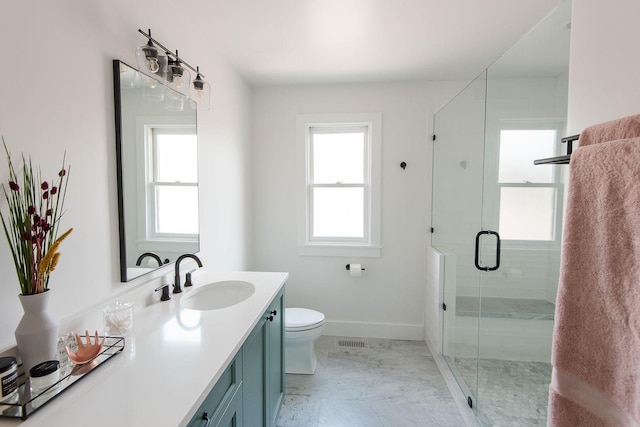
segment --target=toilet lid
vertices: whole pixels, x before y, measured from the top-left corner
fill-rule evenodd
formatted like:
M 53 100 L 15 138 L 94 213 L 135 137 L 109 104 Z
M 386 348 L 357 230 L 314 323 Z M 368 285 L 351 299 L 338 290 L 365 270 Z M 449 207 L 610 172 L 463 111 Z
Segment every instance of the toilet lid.
M 319 326 L 324 323 L 325 318 L 324 314 L 310 309 L 302 308 L 285 308 L 285 329 L 290 331 L 295 330 L 304 330 Z

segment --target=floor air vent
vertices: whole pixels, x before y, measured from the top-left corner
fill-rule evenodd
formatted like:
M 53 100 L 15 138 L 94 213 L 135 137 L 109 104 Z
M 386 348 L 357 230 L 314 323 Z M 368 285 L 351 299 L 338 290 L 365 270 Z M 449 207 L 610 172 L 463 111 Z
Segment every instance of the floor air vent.
M 338 340 L 338 344 L 337 342 L 338 347 L 360 348 L 368 348 L 368 344 L 364 341 L 352 340 Z

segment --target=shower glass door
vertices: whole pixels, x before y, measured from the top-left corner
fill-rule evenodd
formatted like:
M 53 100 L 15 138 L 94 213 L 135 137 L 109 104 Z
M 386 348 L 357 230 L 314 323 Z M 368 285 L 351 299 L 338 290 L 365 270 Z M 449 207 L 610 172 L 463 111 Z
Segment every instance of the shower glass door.
M 444 257 L 443 322 L 443 354 L 481 424 L 485 426 L 545 426 L 548 388 L 551 378 L 550 360 L 556 295 L 559 272 L 564 190 L 566 165 L 534 165 L 533 160 L 564 154 L 560 138 L 564 136 L 567 107 L 570 2 L 566 0 L 502 57 L 444 107 L 434 118 L 432 244 Z
M 433 147 L 433 182 L 432 243 L 444 256 L 444 300 L 445 306 L 443 324 L 443 355 L 469 402 L 474 409 L 478 389 L 477 370 L 480 293 L 480 272 L 474 266 L 474 239 L 481 226 L 483 191 L 483 170 L 486 85 L 486 73 L 482 73 L 436 115 L 434 122 L 435 141 Z
M 482 225 L 483 230 L 494 230 L 500 234 L 500 269 L 481 273 L 478 366 L 478 418 L 483 425 L 546 426 L 546 413 L 551 372 L 550 362 L 556 294 L 559 272 L 566 165 L 534 165 L 533 160 L 564 154 L 560 140 L 565 134 L 567 110 L 568 76 L 571 3 L 567 0 L 560 5 L 487 70 L 487 80 Z

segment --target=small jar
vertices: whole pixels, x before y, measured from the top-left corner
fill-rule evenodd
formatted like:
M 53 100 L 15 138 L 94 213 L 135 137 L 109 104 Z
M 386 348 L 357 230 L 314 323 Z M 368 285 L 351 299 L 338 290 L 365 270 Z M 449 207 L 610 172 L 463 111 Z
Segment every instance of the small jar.
M 11 400 L 16 395 L 18 387 L 17 363 L 15 357 L 0 357 L 0 375 L 1 387 L 0 402 Z
M 133 331 L 133 303 L 131 302 L 118 299 L 115 303 L 104 307 L 103 312 L 104 327 L 106 336 L 127 336 Z
M 32 395 L 36 395 L 46 390 L 58 382 L 60 377 L 59 365 L 59 361 L 55 360 L 51 360 L 39 364 L 30 369 L 30 384 Z
M 65 338 L 61 336 L 58 338 L 57 349 L 57 353 L 58 359 L 60 363 L 60 375 L 62 376 L 66 375 L 70 363 L 67 352 L 65 348 L 66 344 Z

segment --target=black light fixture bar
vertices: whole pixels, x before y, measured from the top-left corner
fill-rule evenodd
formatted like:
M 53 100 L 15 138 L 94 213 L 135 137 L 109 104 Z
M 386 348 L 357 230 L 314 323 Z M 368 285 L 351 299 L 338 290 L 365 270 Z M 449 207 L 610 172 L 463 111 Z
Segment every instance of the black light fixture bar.
M 160 47 L 166 54 L 166 55 L 171 57 L 176 60 L 179 59 L 181 64 L 187 67 L 195 73 L 200 75 L 203 79 L 205 77 L 204 75 L 181 58 L 178 58 L 177 53 L 173 53 L 172 51 L 168 49 L 162 44 L 151 36 L 151 31 L 149 28 L 148 33 L 146 33 L 140 29 L 138 29 L 139 33 L 140 33 L 153 43 Z

